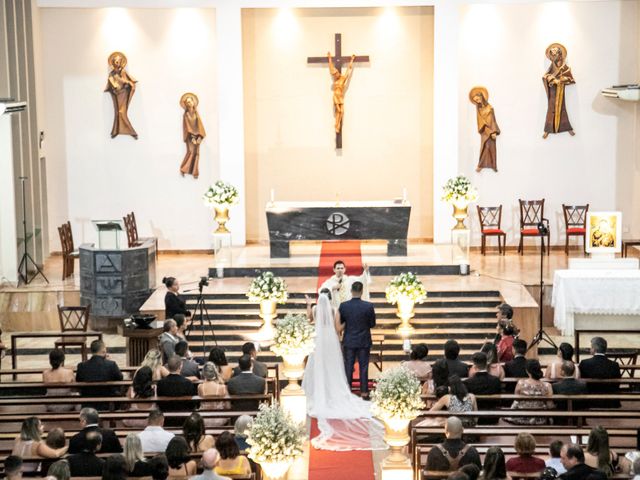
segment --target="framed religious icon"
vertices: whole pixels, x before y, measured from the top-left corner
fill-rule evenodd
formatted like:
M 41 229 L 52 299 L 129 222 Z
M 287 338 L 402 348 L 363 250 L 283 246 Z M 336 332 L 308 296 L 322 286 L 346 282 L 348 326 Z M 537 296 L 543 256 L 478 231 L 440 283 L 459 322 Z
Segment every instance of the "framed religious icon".
M 586 251 L 589 253 L 616 253 L 621 251 L 622 241 L 622 216 L 621 212 L 591 212 L 590 210 L 587 214 Z

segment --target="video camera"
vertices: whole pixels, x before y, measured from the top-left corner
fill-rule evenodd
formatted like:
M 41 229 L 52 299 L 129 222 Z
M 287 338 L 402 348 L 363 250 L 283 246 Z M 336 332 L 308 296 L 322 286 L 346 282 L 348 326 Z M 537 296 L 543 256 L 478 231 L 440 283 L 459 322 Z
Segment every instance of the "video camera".
M 209 277 L 205 276 L 201 276 L 198 286 L 199 291 L 202 292 L 203 288 L 204 287 L 209 285 Z

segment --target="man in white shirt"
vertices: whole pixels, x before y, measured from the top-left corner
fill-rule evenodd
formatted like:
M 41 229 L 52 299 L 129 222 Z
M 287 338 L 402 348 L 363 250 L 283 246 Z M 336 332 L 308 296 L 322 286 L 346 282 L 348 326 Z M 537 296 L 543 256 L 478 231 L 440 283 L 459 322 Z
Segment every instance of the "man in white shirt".
M 364 287 L 363 293 L 361 298 L 365 301 L 369 299 L 368 285 L 371 281 L 369 273 L 369 267 L 365 263 L 363 266 L 363 273 L 359 276 L 351 276 L 346 274 L 346 268 L 345 264 L 341 259 L 335 262 L 333 267 L 334 275 L 325 281 L 321 286 L 319 290 L 327 289 L 331 291 L 331 301 L 333 308 L 337 310 L 340 304 L 351 299 L 351 288 L 354 282 L 361 282 Z
M 563 446 L 563 442 L 559 440 L 555 440 L 550 443 L 549 448 L 550 458 L 545 461 L 546 467 L 551 467 L 555 469 L 558 475 L 565 473 L 566 469 L 562 463 L 560 458 L 561 452 Z
M 158 409 L 152 409 L 149 414 L 148 419 L 148 425 L 143 431 L 138 434 L 141 442 L 143 453 L 153 452 L 165 452 L 167 445 L 174 436 L 174 434 L 163 429 L 164 421 L 164 414 Z

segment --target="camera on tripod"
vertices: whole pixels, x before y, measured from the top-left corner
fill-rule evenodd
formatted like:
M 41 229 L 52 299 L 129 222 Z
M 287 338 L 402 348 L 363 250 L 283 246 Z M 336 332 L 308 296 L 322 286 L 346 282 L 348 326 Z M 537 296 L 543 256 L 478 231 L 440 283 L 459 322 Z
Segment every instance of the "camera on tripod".
M 209 277 L 205 276 L 201 276 L 198 286 L 199 291 L 202 292 L 203 288 L 204 287 L 209 285 Z

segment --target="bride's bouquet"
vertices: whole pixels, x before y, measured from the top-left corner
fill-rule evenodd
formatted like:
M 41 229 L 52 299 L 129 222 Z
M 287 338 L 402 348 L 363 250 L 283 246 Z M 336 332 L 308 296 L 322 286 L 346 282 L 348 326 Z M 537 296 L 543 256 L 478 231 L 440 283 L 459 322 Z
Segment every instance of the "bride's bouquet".
M 203 197 L 204 204 L 209 207 L 214 207 L 218 205 L 228 206 L 237 204 L 239 200 L 239 195 L 237 189 L 232 185 L 221 180 L 219 180 L 212 184 L 204 194 Z
M 415 418 L 424 406 L 424 404 L 421 399 L 421 386 L 419 381 L 414 373 L 403 366 L 399 366 L 383 372 L 378 381 L 377 386 L 372 395 L 372 400 L 371 411 L 375 416 L 384 420 L 391 419 L 402 419 L 407 420 Z
M 274 275 L 271 271 L 267 271 L 254 278 L 246 295 L 249 299 L 250 302 L 258 303 L 264 301 L 270 300 L 281 304 L 285 303 L 288 297 L 287 286 L 283 279 Z
M 457 175 L 459 176 L 449 179 L 443 187 L 442 201 L 443 200 L 448 203 L 454 204 L 462 202 L 468 203 L 476 201 L 478 197 L 478 193 L 476 188 L 472 186 L 470 180 L 463 175 Z
M 388 285 L 385 291 L 387 301 L 393 304 L 397 304 L 399 300 L 405 299 L 413 302 L 414 303 L 421 303 L 426 299 L 427 295 L 426 289 L 420 279 L 413 272 L 404 272 L 393 278 Z
M 273 342 L 271 349 L 276 355 L 284 357 L 291 355 L 300 355 L 305 356 L 311 353 L 314 349 L 314 339 L 315 329 L 304 314 L 288 314 L 282 319 L 277 321 L 275 325 L 275 332 Z
M 269 463 L 289 462 L 303 454 L 303 446 L 307 438 L 305 425 L 296 423 L 289 414 L 284 411 L 280 405 L 275 403 L 271 405 L 262 404 L 258 413 L 249 429 L 247 442 L 250 446 L 248 457 L 260 464 Z

